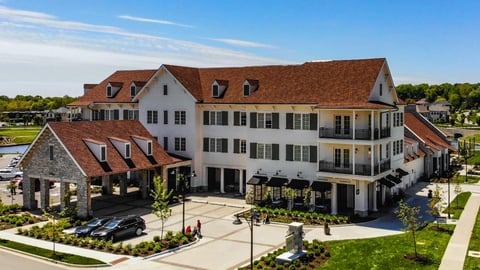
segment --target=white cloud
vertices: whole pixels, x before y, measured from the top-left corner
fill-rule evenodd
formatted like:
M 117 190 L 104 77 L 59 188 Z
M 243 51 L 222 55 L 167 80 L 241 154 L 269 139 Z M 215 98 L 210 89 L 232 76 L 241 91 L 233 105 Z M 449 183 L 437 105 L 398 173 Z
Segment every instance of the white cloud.
M 127 15 L 118 15 L 119 18 L 128 20 L 144 22 L 160 24 L 176 26 L 183 27 L 191 28 L 194 26 L 189 25 L 172 22 L 171 21 L 154 19 L 144 18 Z
M 212 40 L 232 45 L 243 47 L 263 48 L 274 48 L 276 47 L 271 45 L 259 43 L 247 41 L 231 39 L 214 38 L 210 40 Z

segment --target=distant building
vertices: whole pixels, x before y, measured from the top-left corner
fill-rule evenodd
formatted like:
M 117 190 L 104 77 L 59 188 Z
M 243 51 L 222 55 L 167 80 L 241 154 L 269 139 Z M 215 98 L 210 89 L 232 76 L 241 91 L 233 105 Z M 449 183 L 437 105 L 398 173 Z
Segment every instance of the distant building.
M 432 122 L 441 121 L 448 122 L 449 120 L 451 105 L 448 101 L 444 101 L 431 103 L 427 102 L 426 99 L 422 99 L 417 102 L 416 103 L 416 108 L 417 112 L 421 114 L 430 121 Z

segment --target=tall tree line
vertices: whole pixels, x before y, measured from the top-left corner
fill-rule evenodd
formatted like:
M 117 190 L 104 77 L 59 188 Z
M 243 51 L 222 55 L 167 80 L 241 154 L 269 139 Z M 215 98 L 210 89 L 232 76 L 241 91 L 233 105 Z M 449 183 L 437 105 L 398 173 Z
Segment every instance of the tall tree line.
M 59 97 L 45 97 L 40 96 L 22 95 L 18 95 L 13 98 L 9 98 L 8 96 L 2 95 L 0 98 L 0 112 L 9 111 L 40 111 L 56 109 L 63 107 L 75 100 L 76 98 L 71 97 L 67 96 Z

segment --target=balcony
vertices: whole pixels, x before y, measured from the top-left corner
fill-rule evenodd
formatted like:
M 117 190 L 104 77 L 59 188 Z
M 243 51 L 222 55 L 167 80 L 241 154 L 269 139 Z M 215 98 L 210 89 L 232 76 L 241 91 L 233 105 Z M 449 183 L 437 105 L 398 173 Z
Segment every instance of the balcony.
M 390 128 L 383 128 L 381 129 L 375 128 L 372 137 L 372 133 L 370 129 L 355 129 L 355 140 L 376 140 L 380 138 L 386 138 L 391 136 L 391 132 Z M 319 138 L 323 138 L 346 139 L 354 139 L 353 133 L 353 129 L 345 129 L 331 128 L 321 127 L 319 130 Z
M 353 167 L 355 167 L 355 175 L 359 175 L 370 176 L 371 174 L 371 164 L 356 163 L 355 165 L 351 164 L 345 165 L 340 163 L 340 166 L 336 166 L 334 162 L 330 162 L 322 160 L 319 163 L 319 172 L 326 172 L 346 174 L 353 174 Z M 390 159 L 374 164 L 374 175 L 377 175 L 383 172 L 387 171 L 391 169 L 390 163 Z

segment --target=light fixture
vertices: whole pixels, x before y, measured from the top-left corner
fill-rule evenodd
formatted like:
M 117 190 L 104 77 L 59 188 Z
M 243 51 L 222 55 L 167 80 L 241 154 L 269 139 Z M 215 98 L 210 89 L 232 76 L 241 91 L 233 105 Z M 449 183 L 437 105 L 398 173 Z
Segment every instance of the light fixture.
M 261 168 L 257 170 L 256 174 L 261 174 L 262 169 Z
M 355 114 L 355 119 L 358 119 L 358 114 Z
M 276 175 L 280 175 L 278 174 L 282 171 L 280 170 L 276 170 L 275 176 Z
M 300 178 L 302 177 L 302 172 L 300 171 L 297 173 L 297 177 Z
M 358 153 L 358 148 L 355 148 L 355 153 Z

